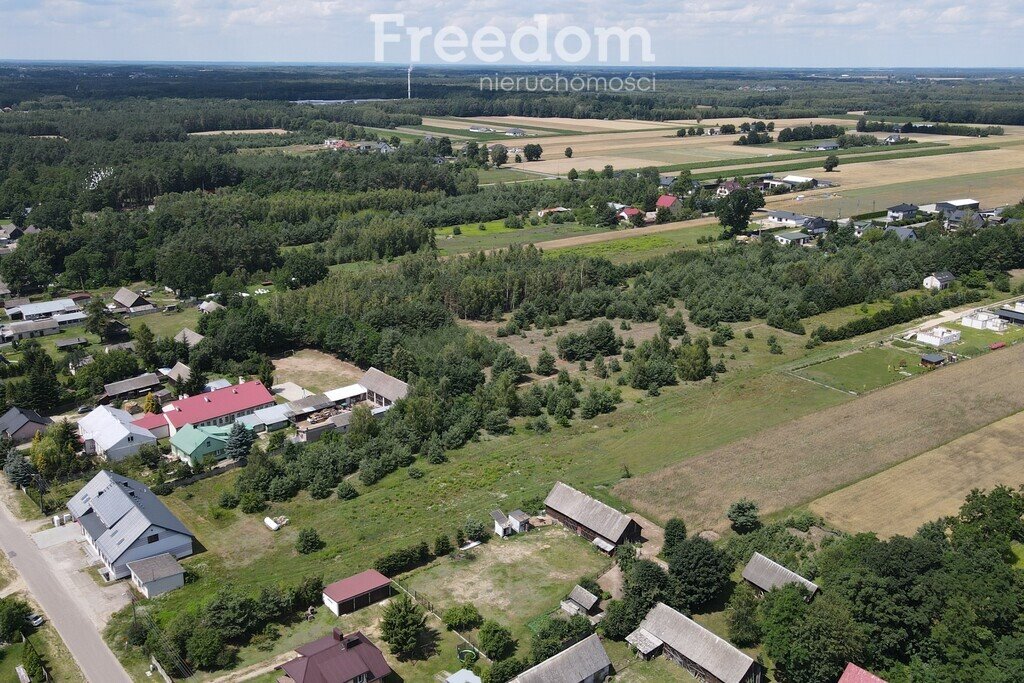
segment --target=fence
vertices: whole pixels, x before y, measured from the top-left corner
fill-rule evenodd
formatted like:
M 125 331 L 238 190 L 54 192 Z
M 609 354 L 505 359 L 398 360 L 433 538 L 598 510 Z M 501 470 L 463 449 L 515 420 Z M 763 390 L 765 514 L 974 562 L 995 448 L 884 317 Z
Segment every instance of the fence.
M 417 591 L 402 586 L 395 578 L 390 579 L 394 585 L 418 604 L 424 607 L 428 614 L 434 617 L 443 623 L 443 620 L 431 601 Z M 482 651 L 477 643 L 473 640 L 471 636 L 465 635 L 456 630 L 451 629 L 456 636 L 475 651 L 479 659 L 490 661 Z

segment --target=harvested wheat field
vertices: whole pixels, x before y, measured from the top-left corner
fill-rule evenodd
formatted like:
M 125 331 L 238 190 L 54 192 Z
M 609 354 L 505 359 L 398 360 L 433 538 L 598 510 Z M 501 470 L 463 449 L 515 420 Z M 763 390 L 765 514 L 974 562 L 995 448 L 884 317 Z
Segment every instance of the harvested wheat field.
M 229 130 L 222 130 L 208 131 L 189 133 L 189 136 L 205 136 L 228 135 L 243 135 L 250 134 L 254 135 L 259 134 L 285 135 L 289 132 L 287 130 L 279 128 L 267 128 L 265 129 L 251 129 Z
M 1018 413 L 836 492 L 830 494 L 812 503 L 810 509 L 841 529 L 851 532 L 874 532 L 883 537 L 911 534 L 925 522 L 956 513 L 968 493 L 975 488 L 990 489 L 1002 483 L 1015 488 L 1024 483 L 1024 460 L 1020 455 L 1019 436 L 1024 426 L 1024 413 Z
M 888 468 L 1024 409 L 1024 344 L 941 369 L 775 427 L 654 472 L 622 481 L 613 491 L 647 516 L 661 522 L 673 516 L 683 517 L 692 529 L 727 527 L 725 512 L 732 502 L 745 496 L 755 500 L 766 514 L 802 504 Z M 942 400 L 924 404 L 924 396 L 941 396 Z
M 328 354 L 312 349 L 303 349 L 283 358 L 274 360 L 274 374 L 276 383 L 292 382 L 311 392 L 321 392 L 356 383 L 364 374 L 358 367 Z
M 496 116 L 494 117 L 474 117 L 466 119 L 487 125 L 524 128 L 532 126 L 553 130 L 561 130 L 584 133 L 633 131 L 651 129 L 668 129 L 673 130 L 677 127 L 670 122 L 660 122 L 624 119 L 616 120 L 594 119 L 579 119 L 556 117 Z

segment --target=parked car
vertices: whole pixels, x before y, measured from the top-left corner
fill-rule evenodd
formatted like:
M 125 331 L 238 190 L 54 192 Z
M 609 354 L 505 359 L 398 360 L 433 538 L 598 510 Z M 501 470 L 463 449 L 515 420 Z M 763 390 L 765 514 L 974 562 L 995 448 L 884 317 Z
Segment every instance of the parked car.
M 78 407 L 76 412 L 79 414 L 84 414 L 88 413 L 93 410 L 93 407 L 88 405 L 83 405 Z
M 36 613 L 31 613 L 26 619 L 29 624 L 34 627 L 38 627 L 42 625 L 45 621 L 45 617 L 40 614 Z

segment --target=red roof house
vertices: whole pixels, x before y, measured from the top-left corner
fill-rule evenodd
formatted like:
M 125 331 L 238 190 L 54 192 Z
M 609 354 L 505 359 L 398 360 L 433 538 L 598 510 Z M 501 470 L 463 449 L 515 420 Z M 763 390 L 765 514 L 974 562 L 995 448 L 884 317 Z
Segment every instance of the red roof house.
M 634 216 L 644 214 L 639 209 L 629 206 L 631 207 L 626 207 L 620 211 L 617 215 L 618 218 L 623 221 L 628 221 Z
M 887 683 L 883 679 L 867 671 L 852 663 L 848 664 L 842 675 L 837 683 Z
M 336 615 L 353 611 L 377 602 L 392 595 L 391 580 L 379 572 L 371 569 L 330 584 L 323 589 L 323 603 Z
M 312 642 L 296 648 L 300 656 L 285 663 L 278 667 L 288 676 L 279 680 L 301 683 L 347 683 L 355 681 L 362 683 L 372 683 L 385 679 L 393 672 L 379 649 L 358 631 L 344 637 L 340 629 L 335 628 L 331 634 Z
M 161 414 L 171 426 L 171 434 L 188 424 L 195 426 L 230 425 L 238 418 L 252 413 L 258 409 L 276 405 L 273 396 L 260 381 L 251 381 L 178 400 L 167 405 Z
M 169 425 L 166 418 L 162 413 L 145 413 L 140 417 L 132 421 L 132 424 L 147 430 L 154 434 L 158 438 L 165 438 L 169 437 Z
M 667 194 L 659 197 L 656 203 L 656 209 L 665 208 L 673 212 L 677 211 L 681 206 L 680 200 L 674 195 Z

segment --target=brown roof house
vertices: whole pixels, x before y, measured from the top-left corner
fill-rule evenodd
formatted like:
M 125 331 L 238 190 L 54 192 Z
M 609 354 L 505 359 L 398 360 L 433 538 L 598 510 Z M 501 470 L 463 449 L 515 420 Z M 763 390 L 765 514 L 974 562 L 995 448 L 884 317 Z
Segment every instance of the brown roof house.
M 616 547 L 622 543 L 639 540 L 641 536 L 641 528 L 638 523 L 623 513 L 561 482 L 557 482 L 545 500 L 546 513 L 576 533 L 586 538 L 603 551 L 613 553 Z
M 778 563 L 757 552 L 755 552 L 743 570 L 742 577 L 756 589 L 762 593 L 791 584 L 797 584 L 802 586 L 809 592 L 808 601 L 818 592 L 819 588 L 816 584 L 795 573 Z
M 699 680 L 709 683 L 762 683 L 765 674 L 760 664 L 725 640 L 663 603 L 658 603 L 650 610 L 637 629 L 625 638 L 641 658 L 650 659 L 660 653 L 689 672 Z
M 393 673 L 380 650 L 359 631 L 344 636 L 339 628 L 334 628 L 331 634 L 296 648 L 299 657 L 286 662 L 279 667 L 286 675 L 278 679 L 279 683 L 372 683 L 383 680 Z
M 129 289 L 122 287 L 113 295 L 111 307 L 114 311 L 132 316 L 154 312 L 156 308 L 151 302 L 141 295 Z

